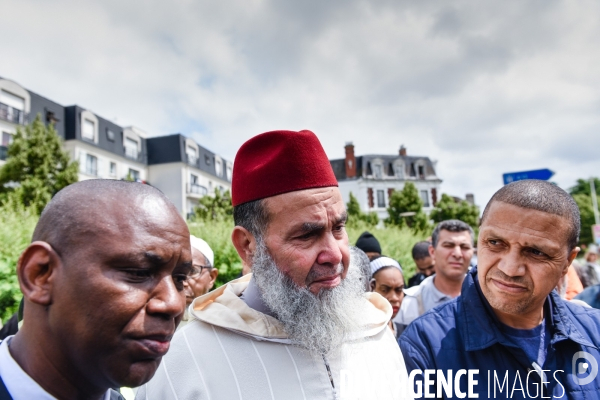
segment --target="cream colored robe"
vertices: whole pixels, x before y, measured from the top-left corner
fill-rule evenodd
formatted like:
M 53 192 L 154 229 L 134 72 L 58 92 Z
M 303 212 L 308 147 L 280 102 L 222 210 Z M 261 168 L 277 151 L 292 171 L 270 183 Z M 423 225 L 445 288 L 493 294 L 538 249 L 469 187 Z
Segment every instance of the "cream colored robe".
M 197 299 L 190 305 L 191 321 L 174 335 L 169 352 L 163 359 L 153 379 L 137 391 L 136 400 L 205 400 L 260 400 L 377 399 L 413 399 L 407 393 L 407 381 L 406 368 L 399 348 L 387 324 L 392 314 L 391 305 L 377 293 L 366 294 L 369 312 L 365 321 L 365 329 L 330 355 L 323 357 L 319 354 L 312 354 L 291 343 L 278 321 L 247 306 L 239 297 L 251 278 L 247 275 Z

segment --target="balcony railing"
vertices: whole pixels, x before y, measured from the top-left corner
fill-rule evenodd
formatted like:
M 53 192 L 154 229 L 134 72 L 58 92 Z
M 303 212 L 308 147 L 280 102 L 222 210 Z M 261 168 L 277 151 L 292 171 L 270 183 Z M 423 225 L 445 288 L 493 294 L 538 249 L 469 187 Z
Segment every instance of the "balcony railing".
M 7 147 L 5 146 L 0 146 L 0 160 L 6 160 L 7 158 Z
M 0 119 L 13 123 L 18 124 L 24 124 L 25 120 L 25 114 L 23 111 L 2 103 L 0 103 Z
M 124 153 L 125 157 L 138 162 L 141 163 L 145 163 L 146 161 L 144 152 L 139 151 L 137 148 L 129 147 L 125 147 L 124 149 Z
M 207 195 L 208 191 L 206 187 L 200 185 L 194 184 L 188 184 L 187 187 L 187 193 L 202 195 L 202 196 Z

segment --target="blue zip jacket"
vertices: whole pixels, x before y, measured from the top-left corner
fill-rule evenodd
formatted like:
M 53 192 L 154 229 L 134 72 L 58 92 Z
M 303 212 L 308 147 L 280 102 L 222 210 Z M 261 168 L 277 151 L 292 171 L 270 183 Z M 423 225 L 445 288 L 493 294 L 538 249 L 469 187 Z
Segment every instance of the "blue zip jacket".
M 546 323 L 550 325 L 552 334 L 546 360 L 543 366 L 532 365 L 522 349 L 514 346 L 500 331 L 500 323 L 482 293 L 477 280 L 477 268 L 473 268 L 466 276 L 459 297 L 432 309 L 411 323 L 398 340 L 408 371 L 414 378 L 415 397 L 430 398 L 453 399 L 457 398 L 504 399 L 556 398 L 561 399 L 600 399 L 600 350 L 600 310 L 586 308 L 564 301 L 553 291 L 546 300 Z M 426 396 L 425 389 L 426 385 L 434 396 Z M 426 376 L 419 371 L 437 370 Z M 452 387 L 448 387 L 448 374 L 451 382 Z

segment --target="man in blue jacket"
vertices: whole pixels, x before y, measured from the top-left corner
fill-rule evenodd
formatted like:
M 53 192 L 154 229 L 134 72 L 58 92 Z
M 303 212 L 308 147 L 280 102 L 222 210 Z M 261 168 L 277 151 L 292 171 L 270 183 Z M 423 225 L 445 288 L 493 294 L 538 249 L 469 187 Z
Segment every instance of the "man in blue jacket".
M 417 398 L 499 398 L 524 399 L 535 398 L 600 399 L 599 363 L 600 359 L 600 311 L 575 305 L 562 300 L 553 290 L 579 251 L 577 245 L 580 228 L 579 210 L 571 197 L 555 185 L 542 181 L 527 180 L 506 185 L 495 194 L 486 207 L 481 219 L 478 243 L 478 267 L 469 272 L 463 284 L 460 297 L 433 309 L 412 323 L 399 339 Z

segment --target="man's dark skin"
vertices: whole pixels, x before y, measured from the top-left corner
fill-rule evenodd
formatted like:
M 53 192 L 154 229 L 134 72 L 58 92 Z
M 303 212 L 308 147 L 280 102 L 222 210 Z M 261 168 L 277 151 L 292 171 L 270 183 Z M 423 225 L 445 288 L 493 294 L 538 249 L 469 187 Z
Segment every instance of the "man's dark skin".
M 100 399 L 109 388 L 124 386 L 134 387 L 143 384 L 153 376 L 183 314 L 185 306 L 183 283 L 191 268 L 191 254 L 188 228 L 174 206 L 158 191 L 149 187 L 142 188 L 131 186 L 143 184 L 112 181 L 86 181 L 66 188 L 53 215 L 41 218 L 34 234 L 34 241 L 21 255 L 17 268 L 20 285 L 25 298 L 23 327 L 10 342 L 10 353 L 23 370 L 48 392 L 59 399 Z

